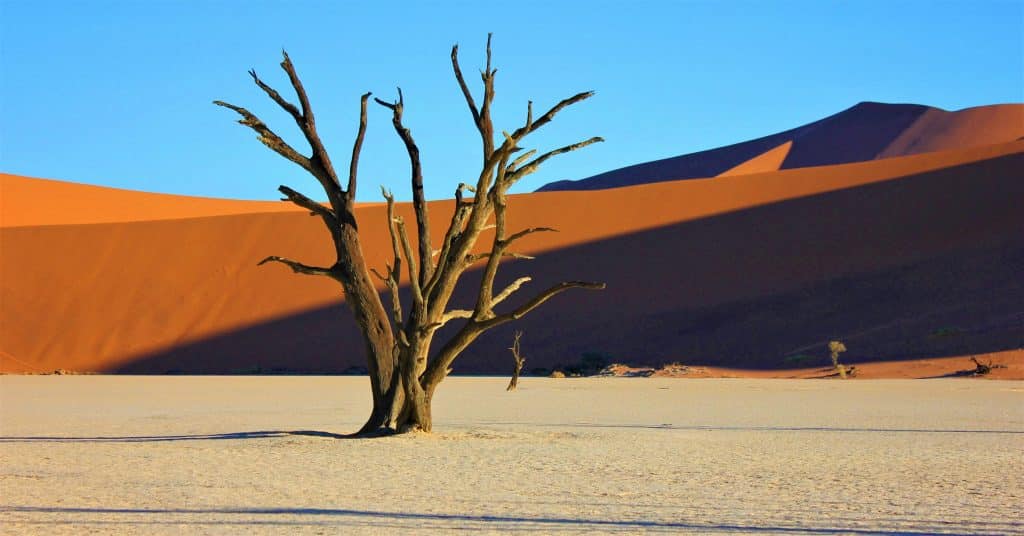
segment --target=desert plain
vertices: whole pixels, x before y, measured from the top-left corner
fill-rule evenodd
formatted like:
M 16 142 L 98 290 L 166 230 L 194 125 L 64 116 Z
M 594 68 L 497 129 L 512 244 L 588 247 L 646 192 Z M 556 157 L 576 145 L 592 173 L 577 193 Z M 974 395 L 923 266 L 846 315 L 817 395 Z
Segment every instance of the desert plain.
M 437 392 L 434 434 L 350 440 L 339 435 L 357 429 L 369 408 L 365 377 L 316 377 L 4 376 L 0 378 L 0 524 L 5 534 L 213 534 L 236 533 L 342 534 L 411 533 L 531 533 L 928 534 L 1024 534 L 1020 505 L 1024 497 L 1024 382 L 959 379 L 862 381 L 634 378 L 523 378 L 517 391 L 505 392 L 506 377 L 453 377 Z

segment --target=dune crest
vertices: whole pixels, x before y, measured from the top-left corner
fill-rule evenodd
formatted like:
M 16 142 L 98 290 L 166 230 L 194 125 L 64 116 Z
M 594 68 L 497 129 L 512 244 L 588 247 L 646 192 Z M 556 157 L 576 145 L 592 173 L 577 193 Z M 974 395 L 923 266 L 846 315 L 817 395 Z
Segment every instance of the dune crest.
M 780 169 L 792 146 L 793 141 L 788 141 L 783 144 L 742 163 L 718 175 L 720 177 L 775 171 Z
M 542 186 L 538 191 L 581 190 L 598 190 L 650 183 L 718 176 L 788 141 L 793 142 L 779 169 L 788 169 L 843 164 L 931 152 L 953 150 L 1015 141 L 1024 137 L 1024 104 L 1010 104 L 983 106 L 952 112 L 922 105 L 862 102 L 841 112 L 814 122 L 782 132 L 727 146 L 628 166 L 582 179 L 557 181 Z
M 244 214 L 288 212 L 301 213 L 301 209 L 290 203 L 270 201 L 251 201 L 172 195 L 128 190 L 48 179 L 32 178 L 0 173 L 0 227 L 20 227 L 44 225 L 68 225 L 180 219 Z

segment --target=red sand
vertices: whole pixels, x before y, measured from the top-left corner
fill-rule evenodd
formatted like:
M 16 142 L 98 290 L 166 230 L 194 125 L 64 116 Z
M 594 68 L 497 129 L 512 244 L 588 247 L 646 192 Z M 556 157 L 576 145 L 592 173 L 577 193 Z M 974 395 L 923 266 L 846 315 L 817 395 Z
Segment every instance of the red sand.
M 645 329 L 658 323 L 658 314 L 681 314 L 684 308 L 715 307 L 801 289 L 833 278 L 889 269 L 943 254 L 945 259 L 977 259 L 973 247 L 1014 239 L 1023 228 L 1019 173 L 1024 141 L 850 164 L 665 183 L 594 192 L 555 192 L 512 197 L 509 226 L 546 225 L 563 232 L 538 234 L 523 242 L 521 252 L 552 252 L 529 264 L 514 263 L 507 273 L 534 274 L 536 288 L 564 278 L 588 277 L 608 281 L 607 292 L 559 297 L 548 311 L 527 322 L 530 366 L 553 366 L 561 359 L 571 360 L 594 345 L 612 352 L 632 351 L 635 359 L 694 362 L 714 352 L 695 352 L 670 340 L 650 341 L 647 335 L 629 338 L 611 328 Z M 145 194 L 3 175 L 3 227 L 0 234 L 0 372 L 43 372 L 51 370 L 161 372 L 222 372 L 247 368 L 334 371 L 363 362 L 347 316 L 319 310 L 342 297 L 332 281 L 295 275 L 283 266 L 254 266 L 265 255 L 289 256 L 310 263 L 328 263 L 332 245 L 321 223 L 284 203 L 237 202 Z M 383 206 L 362 206 L 358 214 L 371 265 L 382 268 L 388 255 Z M 505 342 L 491 338 L 457 372 L 505 371 Z M 451 201 L 433 202 L 436 242 Z M 841 203 L 882 203 L 860 210 L 856 204 L 834 214 L 834 196 L 855 196 Z M 757 217 L 755 224 L 719 225 L 720 218 L 742 218 Z M 858 193 L 868 187 L 897 189 L 881 197 Z M 277 322 L 294 322 L 284 334 L 266 330 Z M 898 368 L 880 375 L 897 378 L 910 369 Z M 767 359 L 757 367 L 779 368 Z M 782 208 L 799 200 L 798 211 Z M 880 326 L 893 319 L 871 320 Z M 187 347 L 187 357 L 174 353 Z M 642 338 L 646 349 L 634 346 Z

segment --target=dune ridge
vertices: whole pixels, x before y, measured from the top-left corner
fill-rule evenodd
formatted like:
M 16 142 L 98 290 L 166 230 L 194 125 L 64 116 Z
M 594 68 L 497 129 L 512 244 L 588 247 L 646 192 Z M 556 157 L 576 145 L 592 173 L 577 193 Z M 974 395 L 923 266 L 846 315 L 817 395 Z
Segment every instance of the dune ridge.
M 303 210 L 290 203 L 186 196 L 135 191 L 48 179 L 34 178 L 0 173 L 0 227 L 23 227 L 45 225 L 68 225 L 163 220 L 259 213 L 302 213 Z
M 1024 137 L 1024 104 L 1017 103 L 974 107 L 952 112 L 922 105 L 862 102 L 846 110 L 820 120 L 782 132 L 727 146 L 628 166 L 582 179 L 557 181 L 542 186 L 538 191 L 581 190 L 596 190 L 650 183 L 717 176 L 788 141 L 793 142 L 779 169 L 833 165 L 996 144 L 1018 140 Z

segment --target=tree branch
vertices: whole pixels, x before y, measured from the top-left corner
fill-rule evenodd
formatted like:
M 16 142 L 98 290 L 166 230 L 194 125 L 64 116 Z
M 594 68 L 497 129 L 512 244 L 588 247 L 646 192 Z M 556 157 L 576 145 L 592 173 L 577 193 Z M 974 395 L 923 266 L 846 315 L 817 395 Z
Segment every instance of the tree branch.
M 388 288 L 391 300 L 392 310 L 392 332 L 397 338 L 401 328 L 403 320 L 403 314 L 400 299 L 398 292 L 398 282 L 396 278 L 396 272 L 391 265 L 386 265 L 386 274 L 382 274 L 374 268 L 370 269 L 373 274 L 384 282 Z
M 464 258 L 467 265 L 471 265 L 482 260 L 492 258 L 492 253 L 490 252 L 468 255 Z M 537 257 L 515 252 L 506 252 L 508 251 L 500 253 L 502 258 L 509 258 L 523 260 L 533 260 Z
M 592 290 L 602 290 L 606 288 L 605 283 L 600 283 L 577 281 L 571 281 L 558 284 L 546 290 L 518 308 L 508 313 L 496 316 L 488 320 L 481 322 L 480 327 L 485 330 L 495 327 L 510 321 L 519 319 L 535 309 L 556 295 L 573 288 L 578 288 Z
M 526 125 L 515 131 L 512 135 L 513 139 L 520 140 L 527 135 L 539 129 L 551 121 L 559 111 L 567 107 L 592 97 L 595 93 L 592 91 L 586 91 L 564 99 L 547 111 L 545 114 L 535 121 L 528 121 Z
M 282 50 L 283 60 L 280 65 L 289 78 L 290 82 L 298 97 L 301 108 L 301 120 L 296 121 L 312 150 L 312 154 L 309 158 L 310 166 L 310 172 L 321 184 L 339 218 L 343 221 L 350 219 L 343 212 L 345 201 L 339 180 L 331 162 L 330 157 L 319 136 L 316 128 L 314 115 L 305 89 L 286 51 Z
M 302 116 L 306 124 L 311 128 L 315 125 L 315 121 L 312 110 L 306 92 L 286 51 L 282 50 L 283 60 L 280 65 L 287 74 L 292 85 L 296 92 L 299 99 L 302 110 Z
M 266 146 L 283 157 L 297 164 L 309 172 L 313 174 L 313 167 L 310 159 L 301 154 L 289 145 L 256 116 L 246 109 L 232 104 L 217 100 L 212 102 L 216 105 L 231 109 L 243 117 L 238 123 L 249 127 L 259 134 L 258 140 Z
M 514 170 L 509 176 L 509 182 L 514 183 L 522 178 L 535 172 L 542 163 L 554 156 L 574 151 L 583 148 L 592 144 L 605 141 L 602 137 L 593 137 L 584 141 L 572 144 L 550 151 L 536 158 L 517 170 Z
M 472 94 L 465 81 L 459 65 L 458 56 L 458 44 L 454 44 L 452 50 L 451 55 L 451 59 L 455 76 L 473 117 L 474 123 L 479 129 L 480 121 L 480 114 Z
M 456 319 L 467 319 L 472 317 L 473 312 L 469 310 L 463 310 L 456 309 L 447 312 L 443 315 L 438 323 L 437 328 L 442 327 L 450 321 Z
M 377 103 L 392 110 L 392 121 L 395 131 L 402 140 L 406 148 L 410 162 L 413 203 L 417 224 L 419 264 L 419 273 L 415 276 L 418 280 L 421 287 L 425 287 L 432 274 L 433 264 L 429 225 L 429 209 L 425 199 L 420 151 L 414 140 L 410 130 L 404 126 L 402 119 L 404 108 L 404 98 L 400 87 L 398 88 L 399 100 L 394 103 L 388 103 L 379 99 L 375 99 Z
M 531 149 L 516 158 L 513 162 L 508 165 L 506 169 L 507 173 L 512 173 L 524 162 L 536 153 L 536 149 Z
M 547 227 L 536 227 L 532 228 L 528 228 L 513 234 L 506 239 L 504 243 L 509 244 L 530 234 L 541 232 L 559 232 L 558 230 L 553 228 Z
M 394 212 L 394 196 L 383 186 L 381 186 L 382 195 L 385 197 L 387 209 L 386 214 L 388 221 L 388 228 L 391 241 L 393 256 L 394 260 L 392 264 L 391 272 L 397 283 L 400 279 L 402 258 L 400 250 L 398 235 L 395 225 L 396 219 Z
M 490 115 L 490 105 L 494 98 L 493 78 L 496 71 L 491 69 L 491 42 L 492 36 L 489 32 L 487 42 L 487 61 L 485 69 L 481 74 L 484 84 L 484 95 L 482 105 L 478 108 L 470 90 L 464 79 L 458 60 L 458 44 L 453 46 L 451 56 L 454 74 L 470 109 L 475 124 L 480 133 L 483 145 L 483 154 L 485 162 L 494 153 L 493 126 Z
M 275 102 L 283 109 L 290 114 L 300 127 L 304 127 L 304 119 L 302 114 L 296 106 L 282 97 L 278 91 L 263 82 L 258 76 L 255 69 L 251 69 L 249 73 L 256 85 L 261 89 Z
M 290 267 L 295 273 L 299 273 L 307 275 L 321 275 L 335 278 L 335 274 L 331 269 L 306 265 L 283 257 L 275 256 L 269 256 L 258 263 L 258 266 L 270 262 L 276 262 L 284 264 Z
M 278 189 L 285 197 L 284 199 L 310 211 L 312 215 L 318 215 L 325 219 L 329 226 L 333 226 L 336 216 L 332 210 L 285 185 L 280 185 Z
M 515 292 L 524 284 L 532 280 L 533 279 L 527 275 L 516 280 L 492 298 L 491 303 L 492 307 L 501 303 Z
M 461 182 L 455 191 L 455 206 L 450 223 L 442 242 L 442 246 L 439 252 L 436 267 L 431 277 L 423 288 L 424 295 L 433 300 L 433 291 L 441 277 L 451 264 L 450 257 L 451 248 L 454 240 L 462 231 L 467 216 L 474 204 L 463 202 L 463 190 L 473 188 Z
M 349 202 L 353 202 L 355 198 L 357 181 L 358 162 L 367 127 L 367 102 L 372 93 L 368 92 L 361 96 L 360 117 L 360 122 L 350 161 L 349 175 L 347 187 L 345 195 Z

